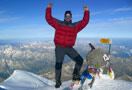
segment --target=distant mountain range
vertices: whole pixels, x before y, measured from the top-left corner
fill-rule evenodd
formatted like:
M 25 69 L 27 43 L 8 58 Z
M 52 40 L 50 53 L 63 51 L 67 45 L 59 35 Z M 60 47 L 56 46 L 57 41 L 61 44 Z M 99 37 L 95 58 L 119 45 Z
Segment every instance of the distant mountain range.
M 0 40 L 0 79 L 1 81 L 9 77 L 9 70 L 11 74 L 12 73 L 14 69 L 15 70 L 17 69 L 29 71 L 40 75 L 45 76 L 51 79 L 54 79 L 54 74 L 55 56 L 54 49 L 55 47 L 53 41 L 54 40 L 48 39 L 45 40 Z M 112 49 L 111 51 L 113 59 L 113 66 L 116 72 L 117 78 L 120 77 L 124 76 L 122 75 L 127 75 L 131 77 L 132 75 L 131 71 L 132 63 L 131 58 L 132 60 L 132 39 L 113 39 L 112 42 Z M 90 50 L 90 48 L 87 43 L 91 43 L 95 45 L 95 47 L 103 49 L 106 53 L 108 50 L 108 45 L 103 45 L 99 43 L 99 39 L 90 39 L 84 38 L 82 39 L 77 39 L 77 41 L 75 47 L 74 47 L 81 55 L 85 60 L 87 54 Z M 64 72 L 66 72 L 65 75 L 62 75 L 64 80 L 69 80 L 67 79 L 71 78 L 71 74 L 73 69 L 74 68 L 69 66 L 74 66 L 74 65 L 73 61 L 72 64 L 70 58 L 66 57 L 65 59 L 64 66 Z

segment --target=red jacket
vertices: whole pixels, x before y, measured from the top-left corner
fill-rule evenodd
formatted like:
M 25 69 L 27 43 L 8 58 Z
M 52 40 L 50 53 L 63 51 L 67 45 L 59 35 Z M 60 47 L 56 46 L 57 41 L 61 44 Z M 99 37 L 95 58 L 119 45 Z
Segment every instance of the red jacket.
M 76 23 L 72 23 L 69 27 L 69 25 L 65 25 L 63 22 L 65 21 L 62 21 L 58 20 L 53 17 L 52 18 L 51 12 L 51 8 L 47 8 L 46 11 L 46 16 L 45 16 L 47 21 L 51 26 L 55 28 L 55 34 L 54 41 L 55 45 L 59 45 L 63 47 L 70 47 L 74 46 L 76 40 L 77 34 L 77 33 L 83 29 L 88 23 L 89 19 L 89 11 L 85 11 L 84 14 L 84 16 L 82 20 Z

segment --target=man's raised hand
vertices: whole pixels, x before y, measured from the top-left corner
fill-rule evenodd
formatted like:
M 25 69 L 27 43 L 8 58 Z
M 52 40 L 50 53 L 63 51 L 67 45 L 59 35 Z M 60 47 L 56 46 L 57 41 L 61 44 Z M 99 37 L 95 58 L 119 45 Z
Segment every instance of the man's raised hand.
M 52 3 L 49 3 L 47 7 L 50 8 L 52 8 Z
M 88 11 L 88 9 L 89 11 L 88 6 L 84 6 L 84 11 Z

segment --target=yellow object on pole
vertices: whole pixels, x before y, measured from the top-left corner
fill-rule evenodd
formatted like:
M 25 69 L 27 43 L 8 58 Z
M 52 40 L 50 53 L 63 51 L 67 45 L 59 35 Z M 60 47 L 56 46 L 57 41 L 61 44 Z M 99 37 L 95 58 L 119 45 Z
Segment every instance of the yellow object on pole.
M 101 43 L 106 44 L 111 44 L 112 43 L 110 39 L 106 38 L 101 38 L 100 41 Z

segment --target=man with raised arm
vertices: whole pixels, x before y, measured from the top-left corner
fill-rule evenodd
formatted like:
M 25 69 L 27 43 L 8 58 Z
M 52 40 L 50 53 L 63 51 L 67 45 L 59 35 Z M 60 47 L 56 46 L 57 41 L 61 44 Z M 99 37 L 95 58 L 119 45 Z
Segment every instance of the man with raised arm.
M 48 4 L 47 8 L 46 9 L 46 14 L 45 16 L 46 20 L 50 26 L 51 25 L 55 30 L 55 34 L 54 38 L 55 48 L 55 54 L 56 58 L 55 69 L 55 77 L 56 83 L 55 87 L 58 88 L 60 87 L 62 83 L 61 82 L 61 74 L 62 66 L 65 54 L 66 55 L 68 55 L 74 62 L 75 60 L 75 65 L 73 73 L 73 77 L 72 79 L 73 81 L 80 80 L 80 70 L 82 66 L 83 62 L 83 58 L 80 55 L 73 47 L 75 43 L 78 32 L 79 32 L 88 24 L 89 20 L 89 11 L 87 6 L 84 7 L 84 14 L 83 19 L 77 22 L 73 23 L 72 20 L 72 15 L 71 11 L 65 11 L 64 17 L 64 21 L 59 20 L 53 17 L 52 14 L 52 4 Z

